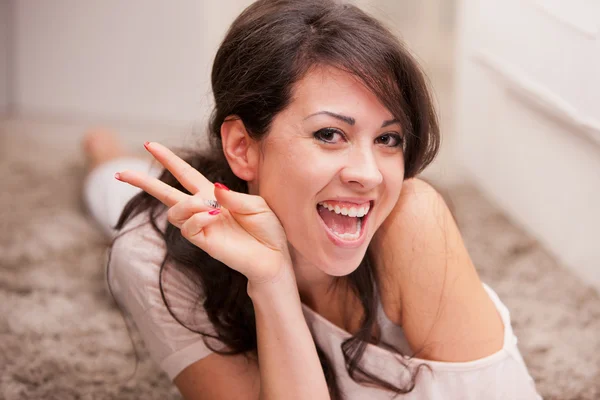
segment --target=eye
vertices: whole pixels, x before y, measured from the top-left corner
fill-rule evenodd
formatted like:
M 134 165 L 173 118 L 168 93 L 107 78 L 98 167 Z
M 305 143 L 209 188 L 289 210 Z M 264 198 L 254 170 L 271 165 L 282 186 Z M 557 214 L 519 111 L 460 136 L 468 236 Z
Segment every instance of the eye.
M 339 135 L 343 137 L 343 133 L 340 131 L 336 129 L 332 128 L 324 128 L 315 132 L 313 135 L 316 139 L 322 142 L 332 144 L 336 143 L 334 139 L 336 135 Z
M 403 138 L 398 134 L 391 133 L 387 133 L 378 137 L 376 140 L 379 143 L 384 145 L 388 147 L 393 147 L 393 148 L 402 146 L 403 142 Z

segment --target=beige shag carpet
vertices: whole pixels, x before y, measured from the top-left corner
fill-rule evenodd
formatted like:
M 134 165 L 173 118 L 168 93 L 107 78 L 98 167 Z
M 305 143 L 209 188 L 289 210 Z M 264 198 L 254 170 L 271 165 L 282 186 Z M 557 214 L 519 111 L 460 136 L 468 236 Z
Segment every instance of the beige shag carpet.
M 122 318 L 106 290 L 103 273 L 106 245 L 104 239 L 92 221 L 84 213 L 80 198 L 84 162 L 75 142 L 41 140 L 45 132 L 40 127 L 28 128 L 13 124 L 1 124 L 0 130 L 0 398 L 8 400 L 39 399 L 173 399 L 180 398 L 166 377 L 151 362 L 138 337 L 134 334 L 140 360 L 137 370 L 133 348 Z M 441 189 L 452 206 L 470 252 L 483 280 L 493 287 L 510 310 L 521 351 L 540 392 L 545 399 L 600 400 L 600 295 L 558 263 L 550 254 L 488 201 L 469 182 Z

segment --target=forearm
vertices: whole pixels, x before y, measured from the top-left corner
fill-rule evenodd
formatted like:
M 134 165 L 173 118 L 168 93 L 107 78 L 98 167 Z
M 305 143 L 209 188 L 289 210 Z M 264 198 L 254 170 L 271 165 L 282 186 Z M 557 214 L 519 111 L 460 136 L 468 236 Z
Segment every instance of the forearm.
M 293 272 L 290 267 L 277 282 L 262 283 L 253 287 L 250 283 L 247 290 L 254 304 L 256 320 L 258 354 L 261 386 L 260 400 L 300 399 L 305 400 L 314 400 L 329 399 L 328 389 L 318 357 L 315 345 L 304 317 Z

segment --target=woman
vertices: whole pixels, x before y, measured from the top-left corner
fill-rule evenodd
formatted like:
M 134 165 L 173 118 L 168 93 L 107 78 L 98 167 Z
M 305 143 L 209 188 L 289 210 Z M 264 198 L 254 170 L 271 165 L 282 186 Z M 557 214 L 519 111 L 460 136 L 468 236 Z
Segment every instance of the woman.
M 438 125 L 423 75 L 410 55 L 384 27 L 354 6 L 323 0 L 261 0 L 248 7 L 233 23 L 217 53 L 211 76 L 216 105 L 209 126 L 210 146 L 202 151 L 179 156 L 158 143 L 146 143 L 146 149 L 166 169 L 143 174 L 149 166 L 122 156 L 107 136 L 88 136 L 88 152 L 96 165 L 85 185 L 90 210 L 109 233 L 114 221 L 107 217 L 121 212 L 109 262 L 109 282 L 117 299 L 134 319 L 154 359 L 188 399 L 386 399 L 397 393 L 408 399 L 539 399 L 517 347 L 506 308 L 491 289 L 480 282 L 451 215 L 438 192 L 415 176 L 433 160 L 439 145 Z M 123 187 L 143 189 L 129 201 Z M 130 186 L 109 179 L 112 173 Z

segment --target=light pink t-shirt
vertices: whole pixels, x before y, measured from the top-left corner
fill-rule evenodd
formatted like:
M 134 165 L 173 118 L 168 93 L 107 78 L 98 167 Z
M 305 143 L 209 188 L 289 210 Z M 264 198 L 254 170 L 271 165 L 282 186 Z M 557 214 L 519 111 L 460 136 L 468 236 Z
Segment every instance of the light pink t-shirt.
M 121 232 L 135 228 L 116 240 L 112 250 L 109 280 L 116 298 L 136 324 L 154 361 L 173 379 L 186 367 L 212 353 L 203 342 L 201 335 L 191 332 L 180 325 L 165 308 L 158 286 L 160 266 L 164 258 L 166 246 L 163 240 L 152 228 L 145 212 L 128 222 Z M 408 366 L 404 368 L 399 361 L 401 357 L 379 346 L 368 344 L 361 361 L 367 370 L 390 381 L 401 383 L 408 377 L 408 370 L 412 371 L 422 363 L 428 364 L 433 372 L 422 368 L 413 392 L 397 397 L 409 400 L 417 399 L 442 400 L 460 399 L 465 400 L 539 400 L 534 383 L 528 372 L 517 346 L 517 339 L 512 330 L 509 312 L 493 290 L 484 284 L 485 289 L 496 306 L 504 324 L 504 344 L 502 349 L 494 354 L 478 360 L 467 362 L 437 362 L 405 357 L 402 361 Z M 348 376 L 341 349 L 342 342 L 351 335 L 303 305 L 304 315 L 315 340 L 331 360 L 338 376 L 338 383 L 346 399 L 364 399 L 375 400 L 392 399 L 392 394 L 385 390 L 363 386 L 355 382 Z M 209 333 L 215 333 L 198 300 L 198 290 L 184 274 L 166 264 L 167 272 L 163 279 L 169 303 L 176 316 L 194 315 L 193 328 Z M 401 328 L 390 321 L 379 304 L 378 319 L 381 329 L 382 341 L 393 345 L 409 356 L 412 352 Z M 158 226 L 164 231 L 167 221 L 165 212 L 158 217 Z

